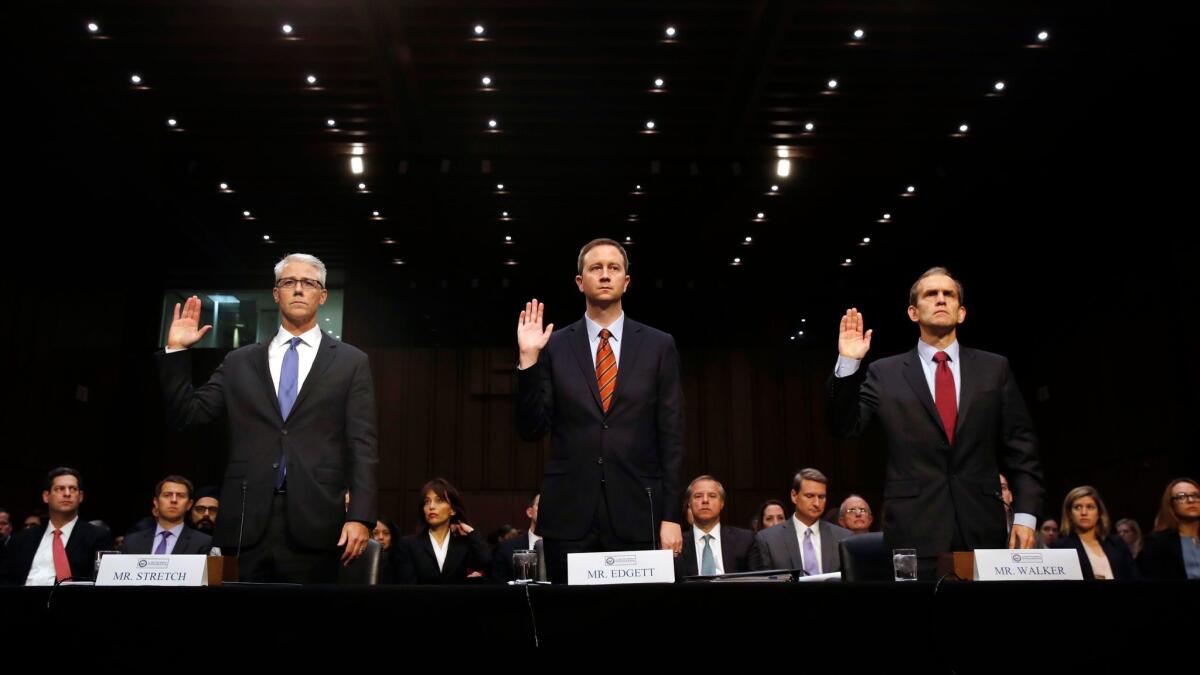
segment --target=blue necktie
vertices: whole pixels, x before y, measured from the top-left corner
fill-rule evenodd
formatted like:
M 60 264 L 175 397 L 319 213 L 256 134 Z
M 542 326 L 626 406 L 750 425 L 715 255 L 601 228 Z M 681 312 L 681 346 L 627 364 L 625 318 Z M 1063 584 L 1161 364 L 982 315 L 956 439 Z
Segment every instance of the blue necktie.
M 821 573 L 812 539 L 812 532 L 811 528 L 806 528 L 804 538 L 803 556 L 804 560 L 804 570 L 807 575 L 817 575 Z
M 714 556 L 711 546 L 712 535 L 706 533 L 703 537 L 704 543 L 704 547 L 702 553 L 702 565 L 701 574 L 705 576 L 711 576 L 717 574 Z
M 154 555 L 162 555 L 166 554 L 167 540 L 172 534 L 170 531 L 162 531 L 160 534 L 162 538 L 154 552 Z
M 289 340 L 290 346 L 284 355 L 280 375 L 278 397 L 282 417 L 286 421 L 295 403 L 298 392 L 298 371 L 299 361 L 297 347 L 302 341 L 300 337 L 294 337 Z M 286 478 L 287 466 L 287 460 L 286 453 L 281 453 L 276 482 L 276 489 L 282 489 Z

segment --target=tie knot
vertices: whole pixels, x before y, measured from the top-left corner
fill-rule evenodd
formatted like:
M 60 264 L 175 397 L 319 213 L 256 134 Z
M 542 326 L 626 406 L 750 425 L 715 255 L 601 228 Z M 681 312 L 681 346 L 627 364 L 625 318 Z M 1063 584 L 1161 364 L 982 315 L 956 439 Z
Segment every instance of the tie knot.
M 599 335 L 602 340 L 608 340 L 613 334 L 606 328 L 600 330 Z
M 302 342 L 302 338 L 297 336 L 290 339 L 289 341 L 291 349 L 296 349 L 301 342 Z
M 172 535 L 172 532 L 168 531 L 163 531 L 162 530 L 161 535 L 164 539 Z
M 805 529 L 805 537 L 811 537 L 812 535 L 812 528 L 810 527 Z
M 945 351 L 940 351 L 934 354 L 933 360 L 937 363 L 942 364 L 947 362 L 951 359 Z
M 62 532 L 61 529 L 54 529 L 53 531 L 53 535 L 56 536 L 61 536 Z
M 703 535 L 702 539 L 707 542 L 712 540 L 715 538 L 710 534 L 706 534 L 704 535 Z

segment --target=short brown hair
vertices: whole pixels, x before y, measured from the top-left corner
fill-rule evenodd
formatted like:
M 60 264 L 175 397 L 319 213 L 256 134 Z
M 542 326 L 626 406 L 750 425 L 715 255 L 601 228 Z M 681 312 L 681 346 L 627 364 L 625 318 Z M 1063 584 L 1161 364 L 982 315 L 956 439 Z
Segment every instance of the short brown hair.
M 1098 517 L 1095 532 L 1098 539 L 1102 540 L 1108 536 L 1112 528 L 1110 516 L 1102 499 L 1096 488 L 1089 485 L 1085 485 L 1073 489 L 1067 493 L 1063 503 L 1062 520 L 1060 524 L 1060 535 L 1069 536 L 1074 528 L 1072 524 L 1070 515 L 1075 502 L 1084 497 L 1091 497 L 1097 504 Z
M 605 245 L 612 246 L 618 249 L 623 257 L 626 275 L 628 274 L 630 266 L 630 260 L 627 252 L 621 244 L 615 240 L 607 238 L 598 238 L 589 242 L 582 247 L 577 258 L 577 274 L 582 275 L 584 258 L 587 252 L 599 246 Z
M 168 475 L 157 483 L 154 490 L 153 498 L 157 498 L 161 493 L 163 485 L 169 482 L 184 485 L 187 489 L 188 499 L 191 499 L 194 492 L 194 486 L 190 480 L 180 475 Z
M 957 287 L 958 299 L 960 306 L 964 304 L 964 290 L 962 284 L 946 267 L 936 266 L 927 270 L 914 282 L 910 288 L 909 299 L 909 306 L 916 306 L 918 290 L 920 283 L 925 279 L 932 276 L 946 276 L 952 279 Z
M 820 483 L 828 486 L 828 479 L 822 472 L 814 468 L 803 468 L 793 477 L 792 491 L 799 493 L 801 488 L 802 481 L 807 480 Z

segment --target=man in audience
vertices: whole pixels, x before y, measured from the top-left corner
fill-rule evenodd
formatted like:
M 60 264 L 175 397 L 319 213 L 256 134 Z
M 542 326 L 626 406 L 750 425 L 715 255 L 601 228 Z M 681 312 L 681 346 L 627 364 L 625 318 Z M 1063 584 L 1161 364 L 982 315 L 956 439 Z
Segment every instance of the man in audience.
M 189 513 L 188 521 L 191 527 L 210 536 L 213 532 L 218 514 L 219 508 L 219 489 L 214 486 L 205 486 L 197 490 L 193 505 Z
M 42 497 L 49 510 L 49 526 L 29 527 L 14 537 L 5 555 L 0 573 L 0 583 L 15 585 L 34 585 L 49 586 L 69 579 L 92 579 L 97 551 L 111 549 L 111 537 L 103 530 L 79 519 L 79 509 L 84 497 L 80 473 L 73 468 L 59 467 L 48 472 Z
M 151 507 L 156 519 L 155 528 L 141 530 L 127 535 L 122 548 L 122 553 L 163 555 L 178 554 L 207 554 L 211 548 L 211 536 L 199 531 L 184 526 L 188 511 L 193 505 L 191 497 L 193 485 L 186 477 L 171 474 L 157 483 Z
M 710 475 L 703 475 L 694 479 L 688 487 L 688 507 L 692 515 L 692 525 L 683 529 L 683 547 L 681 555 L 675 559 L 675 570 L 677 581 L 685 577 L 700 575 L 707 576 L 748 571 L 750 550 L 753 546 L 753 533 L 749 530 L 721 523 L 721 514 L 725 505 L 726 492 L 722 484 Z
M 498 546 L 492 558 L 491 578 L 498 583 L 504 583 L 514 579 L 513 564 L 513 553 L 518 550 L 535 550 L 535 545 L 542 538 L 536 534 L 538 510 L 541 495 L 535 493 L 529 501 L 525 513 L 529 520 L 529 526 L 527 531 L 524 535 L 502 541 Z
M 843 501 L 838 512 L 838 524 L 856 534 L 869 533 L 873 522 L 873 515 L 868 503 L 860 495 L 852 494 Z
M 813 468 L 806 468 L 795 474 L 790 495 L 795 508 L 794 516 L 781 525 L 761 530 L 757 534 L 751 556 L 751 568 L 757 570 L 780 569 L 802 569 L 807 576 L 841 571 L 838 541 L 854 535 L 851 531 L 821 519 L 827 499 L 828 480 L 822 472 Z

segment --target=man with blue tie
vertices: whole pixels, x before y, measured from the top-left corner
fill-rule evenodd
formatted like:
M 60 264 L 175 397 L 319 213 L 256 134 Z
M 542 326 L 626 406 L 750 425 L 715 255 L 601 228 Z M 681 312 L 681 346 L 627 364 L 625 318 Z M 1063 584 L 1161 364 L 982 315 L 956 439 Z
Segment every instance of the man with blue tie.
M 207 554 L 211 548 L 211 537 L 203 532 L 185 526 L 185 518 L 192 505 L 193 484 L 187 478 L 177 475 L 170 475 L 159 481 L 155 488 L 152 509 L 156 522 L 155 527 L 137 531 L 127 535 L 121 547 L 122 553 L 163 555 L 178 554 Z
M 755 545 L 751 553 L 751 568 L 757 570 L 787 569 L 803 570 L 807 577 L 841 571 L 838 542 L 853 535 L 851 531 L 822 519 L 826 509 L 828 493 L 828 478 L 816 468 L 804 468 L 794 476 L 790 496 L 795 508 L 794 516 L 779 526 L 763 529 L 756 534 Z
M 749 530 L 722 523 L 721 516 L 726 500 L 725 487 L 712 475 L 701 475 L 694 479 L 687 488 L 688 506 L 693 517 L 692 525 L 683 529 L 683 547 L 681 555 L 675 559 L 676 580 L 680 581 L 691 576 L 712 576 L 749 571 L 749 558 L 755 535 Z
M 577 257 L 576 286 L 585 299 L 585 316 L 554 334 L 552 323 L 543 327 L 544 305 L 533 299 L 519 315 L 517 333 L 520 360 L 517 381 L 516 421 L 519 434 L 528 441 L 551 435 L 551 451 L 545 465 L 538 528 L 542 536 L 550 581 L 566 582 L 569 553 L 650 549 L 660 547 L 678 554 L 682 551 L 680 474 L 683 454 L 683 399 L 675 341 L 671 335 L 626 318 L 621 300 L 630 283 L 628 253 L 617 241 L 597 238 L 584 246 Z
M 962 284 L 943 267 L 933 267 L 921 275 L 909 290 L 908 318 L 919 327 L 920 337 L 913 350 L 860 367 L 871 345 L 872 330 L 864 330 L 864 317 L 853 307 L 841 318 L 836 367 L 828 382 L 832 431 L 840 437 L 858 436 L 876 419 L 882 427 L 888 446 L 882 529 L 887 548 L 916 548 L 920 577 L 932 577 L 939 554 L 983 548 L 1029 548 L 1035 545 L 1036 514 L 1042 513 L 1043 479 L 1032 420 L 1005 356 L 963 347 L 957 341 L 957 328 L 966 318 Z M 1012 490 L 1012 528 L 1006 533 L 1006 500 L 1001 491 L 1001 470 Z
M 300 583 L 331 583 L 337 580 L 339 558 L 345 566 L 363 553 L 376 519 L 376 470 L 378 462 L 375 401 L 368 356 L 322 332 L 316 315 L 328 297 L 325 265 L 315 256 L 291 253 L 276 264 L 273 297 L 281 312 L 280 330 L 264 342 L 232 350 L 205 385 L 193 389 L 189 351 L 212 327 L 200 325 L 201 302 L 195 295 L 176 307 L 165 350 L 156 356 L 169 422 L 179 429 L 224 417 L 228 418 L 229 458 L 219 500 L 227 515 L 217 520 L 213 540 L 225 551 L 238 551 L 242 581 L 280 581 Z M 348 487 L 349 505 L 342 501 Z

